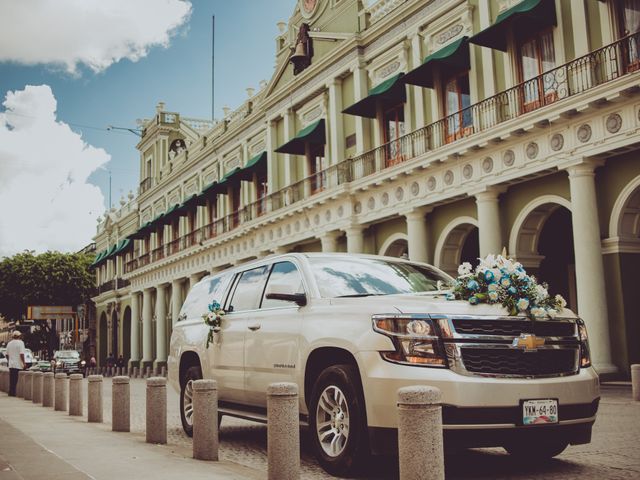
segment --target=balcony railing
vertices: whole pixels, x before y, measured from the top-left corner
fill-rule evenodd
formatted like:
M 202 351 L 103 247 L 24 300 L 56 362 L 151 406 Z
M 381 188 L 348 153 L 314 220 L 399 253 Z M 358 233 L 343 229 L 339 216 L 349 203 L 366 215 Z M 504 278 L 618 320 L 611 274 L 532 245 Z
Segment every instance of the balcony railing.
M 140 182 L 140 194 L 141 194 L 145 192 L 151 188 L 152 184 L 152 179 L 153 178 L 150 177 L 146 178 Z
M 230 214 L 161 247 L 152 252 L 152 261 L 156 261 L 232 230 L 265 214 L 287 207 L 326 190 L 366 177 L 420 156 L 466 137 L 489 130 L 503 123 L 586 91 L 640 69 L 640 31 L 574 60 L 435 122 L 357 156 L 340 162 L 268 195 Z M 149 263 L 148 253 L 127 263 L 124 270 L 128 273 Z

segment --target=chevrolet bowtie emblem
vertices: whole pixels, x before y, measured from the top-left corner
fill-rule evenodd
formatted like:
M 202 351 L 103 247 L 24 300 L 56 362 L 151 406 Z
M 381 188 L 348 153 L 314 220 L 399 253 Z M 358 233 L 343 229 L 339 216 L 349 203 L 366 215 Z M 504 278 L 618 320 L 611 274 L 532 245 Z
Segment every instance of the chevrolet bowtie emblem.
M 522 349 L 526 352 L 536 351 L 540 347 L 542 347 L 545 343 L 545 338 L 539 338 L 535 335 L 531 334 L 521 334 L 520 336 L 514 339 L 511 346 L 514 348 Z

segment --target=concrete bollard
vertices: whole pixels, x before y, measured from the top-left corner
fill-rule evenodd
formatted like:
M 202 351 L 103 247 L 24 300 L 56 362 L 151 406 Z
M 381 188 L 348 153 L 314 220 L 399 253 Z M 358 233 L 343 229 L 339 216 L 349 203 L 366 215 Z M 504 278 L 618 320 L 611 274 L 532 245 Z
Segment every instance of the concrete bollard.
M 42 396 L 43 376 L 43 372 L 38 371 L 33 373 L 32 397 L 32 403 L 37 404 L 42 403 Z
M 102 398 L 103 388 L 103 375 L 90 375 L 88 378 L 88 422 L 93 423 L 103 423 L 103 402 Z
M 192 418 L 193 422 L 193 458 L 201 460 L 218 460 L 219 439 L 218 434 L 218 415 L 217 382 L 214 380 L 198 380 L 193 383 L 193 414 Z
M 270 384 L 267 389 L 267 413 L 268 429 L 267 436 L 268 458 L 268 480 L 276 480 L 300 479 L 300 448 L 299 425 L 298 389 L 296 384 L 284 382 Z
M 54 403 L 54 372 L 46 372 L 43 376 L 42 402 L 42 407 L 53 407 Z
M 400 480 L 440 480 L 445 479 L 442 423 L 441 392 L 437 388 L 425 386 L 411 386 L 398 389 L 398 439 Z
M 83 403 L 82 386 L 83 374 L 73 374 L 70 376 L 69 387 L 69 416 L 83 416 Z
M 133 378 L 138 378 L 139 376 L 139 368 L 137 367 L 133 367 L 133 372 L 132 374 Z
M 24 377 L 27 371 L 21 370 L 18 373 L 18 380 L 16 388 L 16 397 L 23 398 L 24 398 L 24 392 L 23 394 L 24 386 Z
M 0 391 L 5 392 L 6 394 L 5 383 L 5 376 L 6 372 L 4 368 L 0 368 Z
M 632 396 L 634 401 L 640 401 L 640 364 L 632 364 L 631 368 Z
M 167 374 L 167 371 L 166 366 L 162 366 L 160 370 L 160 376 L 166 378 Z
M 56 373 L 54 379 L 55 377 L 54 392 L 54 411 L 67 411 L 67 374 L 63 373 Z
M 24 395 L 24 399 L 28 401 L 32 401 L 32 386 L 33 372 L 27 370 L 24 376 L 24 387 L 23 391 Z
M 151 378 L 152 376 L 152 368 L 151 366 L 147 366 L 146 369 L 145 378 Z
M 146 443 L 167 444 L 167 400 L 166 379 L 161 377 L 153 377 L 146 380 Z
M 115 376 L 112 381 L 112 430 L 119 432 L 130 432 L 130 381 L 129 377 L 123 376 Z

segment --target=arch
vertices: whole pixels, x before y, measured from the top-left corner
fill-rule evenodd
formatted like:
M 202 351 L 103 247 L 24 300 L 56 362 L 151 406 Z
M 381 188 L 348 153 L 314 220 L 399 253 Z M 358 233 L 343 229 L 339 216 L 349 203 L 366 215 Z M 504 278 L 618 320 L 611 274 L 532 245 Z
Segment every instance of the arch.
M 571 205 L 570 201 L 563 197 L 556 195 L 543 195 L 529 202 L 520 212 L 516 218 L 511 229 L 509 240 L 509 254 L 523 264 L 524 268 L 531 267 L 538 268 L 542 259 L 538 252 L 538 245 L 542 228 L 550 216 L 559 208 L 564 207 L 571 212 Z
M 436 245 L 434 259 L 435 266 L 453 275 L 455 275 L 460 262 L 463 247 L 469 235 L 474 229 L 478 228 L 478 222 L 475 218 L 468 216 L 462 216 L 456 218 L 446 225 L 439 237 Z
M 612 238 L 639 240 L 640 236 L 640 176 L 637 176 L 622 189 L 615 202 L 613 207 L 609 224 L 609 237 Z
M 408 252 L 408 238 L 407 234 L 399 232 L 391 235 L 384 242 L 379 250 L 378 255 L 390 256 L 395 257 L 400 257 L 404 254 Z
M 98 339 L 98 361 L 101 366 L 106 365 L 106 359 L 108 354 L 107 350 L 108 330 L 107 321 L 108 323 L 106 312 L 105 314 L 104 310 L 100 316 L 99 324 Z
M 124 360 L 128 362 L 130 358 L 131 354 L 131 345 L 130 341 L 131 337 L 131 309 L 128 305 L 124 311 L 122 325 L 122 349 L 121 349 Z

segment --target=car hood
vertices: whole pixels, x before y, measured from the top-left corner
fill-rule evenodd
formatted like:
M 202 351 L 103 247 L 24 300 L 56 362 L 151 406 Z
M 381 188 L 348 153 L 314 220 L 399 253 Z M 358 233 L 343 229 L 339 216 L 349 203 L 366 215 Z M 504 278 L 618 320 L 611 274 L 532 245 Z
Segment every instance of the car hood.
M 425 314 L 433 314 L 495 316 L 506 316 L 510 314 L 502 305 L 481 303 L 477 305 L 471 305 L 467 301 L 457 300 L 447 300 L 445 295 L 421 295 L 386 295 L 380 296 L 335 298 L 330 301 L 334 305 L 353 305 L 356 301 L 373 314 L 380 313 Z M 576 318 L 575 313 L 565 308 L 558 316 L 565 318 Z

